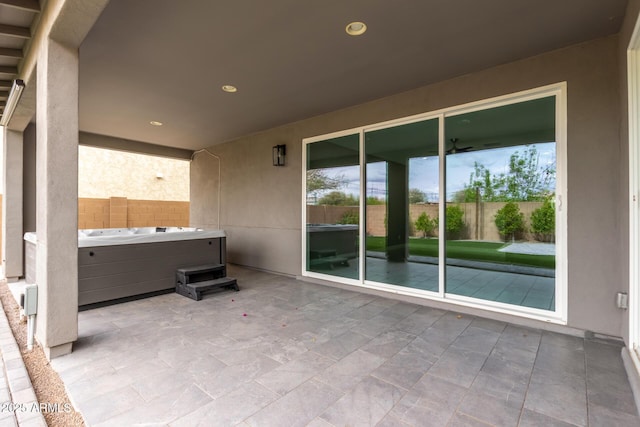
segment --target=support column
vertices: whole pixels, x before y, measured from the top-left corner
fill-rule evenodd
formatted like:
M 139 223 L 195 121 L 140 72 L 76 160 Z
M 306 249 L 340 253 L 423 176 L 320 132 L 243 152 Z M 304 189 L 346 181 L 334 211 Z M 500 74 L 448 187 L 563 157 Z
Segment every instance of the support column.
M 36 217 L 37 213 L 36 204 L 36 128 L 34 122 L 27 126 L 23 133 L 23 226 L 24 232 L 36 232 Z
M 23 274 L 23 255 L 24 251 L 23 236 L 23 133 L 4 128 L 4 182 L 2 204 L 2 263 L 4 275 L 9 282 L 17 281 Z
M 408 186 L 407 165 L 390 161 L 387 164 L 388 189 L 387 202 L 387 223 L 386 256 L 388 261 L 399 262 L 403 262 L 407 260 L 408 240 Z
M 77 338 L 78 300 L 77 247 L 78 192 L 78 49 L 67 47 L 53 40 L 49 39 L 42 44 L 38 60 L 37 73 L 37 92 L 36 127 L 37 145 L 36 154 L 37 176 L 37 254 L 36 283 L 38 287 L 38 307 L 36 337 L 45 351 L 46 356 L 51 359 L 71 352 L 72 344 Z

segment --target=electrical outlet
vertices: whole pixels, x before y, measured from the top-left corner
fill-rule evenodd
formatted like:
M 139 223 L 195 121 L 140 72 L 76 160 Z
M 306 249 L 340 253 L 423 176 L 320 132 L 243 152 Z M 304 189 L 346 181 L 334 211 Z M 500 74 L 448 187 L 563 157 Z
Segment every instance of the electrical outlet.
M 624 292 L 618 292 L 616 295 L 616 304 L 618 308 L 623 309 L 628 309 L 628 294 Z

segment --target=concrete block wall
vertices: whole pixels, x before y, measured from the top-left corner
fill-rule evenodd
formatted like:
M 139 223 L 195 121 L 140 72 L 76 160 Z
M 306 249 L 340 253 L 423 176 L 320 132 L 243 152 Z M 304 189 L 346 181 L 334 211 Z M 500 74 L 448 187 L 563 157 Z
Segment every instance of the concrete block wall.
M 477 205 L 473 203 L 463 203 L 455 204 L 462 208 L 464 212 L 463 220 L 466 226 L 459 238 L 493 241 L 500 241 L 501 237 L 495 224 L 495 217 L 499 209 L 505 206 L 505 202 L 484 202 Z M 359 207 L 353 206 L 307 205 L 307 223 L 332 224 L 339 223 L 341 218 L 347 212 L 359 212 Z M 366 234 L 372 236 L 386 236 L 385 222 L 386 214 L 386 205 L 372 205 L 366 207 Z M 415 222 L 423 212 L 428 214 L 432 219 L 439 217 L 439 204 L 410 204 L 409 209 L 411 237 L 422 237 L 422 232 L 415 230 Z M 519 209 L 524 215 L 526 228 L 530 228 L 531 223 L 530 219 L 532 212 L 542 206 L 542 202 L 518 202 Z M 527 240 L 535 241 L 535 237 L 530 233 L 525 233 L 522 237 Z M 476 211 L 479 207 L 478 223 L 476 227 Z M 433 235 L 438 235 L 437 229 Z
M 160 201 L 138 200 L 128 200 L 128 214 L 127 227 L 165 226 L 189 226 L 189 202 L 177 201 Z
M 110 220 L 110 199 L 96 199 L 82 198 L 78 200 L 78 225 L 79 229 L 109 228 Z
M 307 205 L 307 223 L 312 224 L 332 224 L 339 223 L 340 219 L 348 212 L 355 212 L 357 215 L 359 211 L 359 206 L 343 206 L 321 205 Z
M 121 197 L 114 197 L 107 199 L 79 198 L 78 203 L 78 229 L 113 228 L 163 226 L 189 226 L 189 202 L 149 200 L 132 200 Z
M 109 224 L 110 228 L 127 228 L 128 216 L 127 198 L 123 197 L 110 197 L 109 214 Z

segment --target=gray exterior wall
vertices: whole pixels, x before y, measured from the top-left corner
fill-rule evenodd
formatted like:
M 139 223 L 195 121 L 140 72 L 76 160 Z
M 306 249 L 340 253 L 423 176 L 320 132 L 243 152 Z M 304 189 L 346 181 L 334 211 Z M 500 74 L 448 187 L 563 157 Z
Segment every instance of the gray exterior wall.
M 79 144 L 82 145 L 119 151 L 135 153 L 176 159 L 189 160 L 193 152 L 190 150 L 163 146 L 137 141 L 85 132 L 79 132 Z
M 445 81 L 364 104 L 283 126 L 227 143 L 213 145 L 208 149 L 221 158 L 220 228 L 227 231 L 228 260 L 233 263 L 293 275 L 301 274 L 301 254 L 302 139 L 304 138 L 435 110 L 560 82 L 567 81 L 568 105 L 568 243 L 569 295 L 568 320 L 571 327 L 614 336 L 622 336 L 625 314 L 614 306 L 615 292 L 628 289 L 627 252 L 624 242 L 627 237 L 625 180 L 627 159 L 625 141 L 621 137 L 621 68 L 619 36 L 612 36 Z M 217 223 L 217 197 L 212 197 L 218 172 L 214 159 L 203 153 L 196 155 L 191 168 L 191 222 L 193 226 L 210 226 Z M 272 167 L 271 162 L 271 146 L 287 143 L 287 167 Z
M 627 56 L 627 52 L 633 31 L 640 12 L 640 0 L 629 0 L 625 17 L 619 36 L 620 97 L 621 113 L 621 142 L 620 146 L 621 154 L 621 162 L 619 166 L 621 205 L 620 223 L 623 227 L 620 237 L 620 250 L 623 255 L 621 269 L 624 283 L 628 285 L 626 289 L 628 293 L 629 273 L 629 211 L 629 147 L 628 140 L 629 136 L 628 101 Z M 621 335 L 628 345 L 629 336 L 629 313 L 627 309 L 624 313 Z

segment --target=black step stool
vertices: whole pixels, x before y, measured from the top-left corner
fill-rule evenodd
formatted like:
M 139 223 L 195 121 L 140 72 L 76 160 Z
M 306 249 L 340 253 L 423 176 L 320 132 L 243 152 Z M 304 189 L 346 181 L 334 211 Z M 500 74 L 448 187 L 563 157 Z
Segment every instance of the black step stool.
M 181 295 L 198 301 L 202 299 L 202 293 L 215 289 L 226 288 L 240 291 L 236 279 L 230 277 L 226 277 L 226 266 L 223 264 L 209 264 L 204 265 L 182 268 L 176 270 L 176 292 Z

